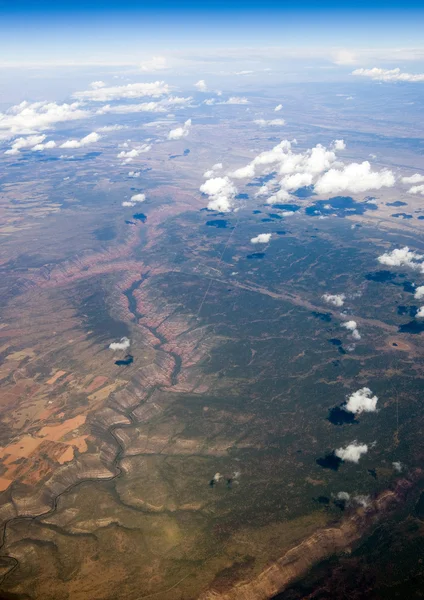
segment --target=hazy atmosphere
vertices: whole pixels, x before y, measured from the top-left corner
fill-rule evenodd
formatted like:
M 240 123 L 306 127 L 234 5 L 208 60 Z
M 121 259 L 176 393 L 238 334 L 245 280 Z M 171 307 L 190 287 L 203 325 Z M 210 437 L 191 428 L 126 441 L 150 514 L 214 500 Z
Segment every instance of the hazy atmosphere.
M 424 80 L 423 7 L 418 2 L 224 3 L 109 1 L 65 2 L 0 2 L 0 515 L 1 525 L 0 600 L 372 600 L 423 597 L 424 524 L 423 417 L 424 349 Z

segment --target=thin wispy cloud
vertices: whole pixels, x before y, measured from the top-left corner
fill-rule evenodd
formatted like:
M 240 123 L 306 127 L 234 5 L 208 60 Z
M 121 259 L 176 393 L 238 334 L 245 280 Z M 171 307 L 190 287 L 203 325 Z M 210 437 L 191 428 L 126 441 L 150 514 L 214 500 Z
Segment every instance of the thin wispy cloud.
M 414 74 L 400 71 L 400 68 L 386 69 L 375 67 L 370 69 L 360 68 L 353 71 L 351 75 L 370 78 L 375 81 L 394 82 L 424 82 L 424 73 Z
M 123 99 L 135 99 L 148 96 L 153 97 L 159 97 L 170 93 L 170 86 L 163 81 L 157 81 L 152 83 L 132 83 L 119 86 L 103 87 L 74 93 L 73 97 L 79 100 L 98 102 L 104 102 Z

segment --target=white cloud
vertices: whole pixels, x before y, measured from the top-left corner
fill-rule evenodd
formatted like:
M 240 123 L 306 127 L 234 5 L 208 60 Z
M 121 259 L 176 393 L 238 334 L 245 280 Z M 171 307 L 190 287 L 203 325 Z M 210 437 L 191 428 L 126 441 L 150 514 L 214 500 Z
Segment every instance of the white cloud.
M 329 168 L 336 159 L 336 155 L 333 150 L 328 150 L 323 146 L 319 144 L 313 148 L 301 153 L 296 153 L 292 151 L 292 146 L 296 141 L 283 140 L 270 150 L 262 152 L 257 156 L 246 166 L 236 170 L 231 176 L 238 178 L 254 177 L 261 171 L 267 173 L 277 169 L 282 176 L 291 175 L 297 173 L 302 173 L 307 174 L 307 181 L 311 182 L 313 177 Z
M 100 89 L 105 87 L 106 85 L 103 81 L 99 80 L 100 81 L 94 81 L 90 83 L 90 87 L 95 90 L 96 89 Z
M 241 70 L 243 71 L 238 71 L 234 73 L 235 75 L 240 76 L 244 76 L 253 74 L 255 72 L 252 70 Z
M 120 341 L 118 342 L 114 342 L 109 345 L 109 349 L 114 350 L 112 351 L 121 350 L 125 350 L 130 347 L 130 340 L 126 337 L 122 337 Z
M 127 128 L 127 126 L 114 124 L 116 125 L 109 125 L 101 127 L 96 130 L 99 132 L 104 132 L 104 133 L 122 130 Z
M 168 140 L 177 140 L 188 136 L 192 123 L 190 118 L 189 120 L 185 121 L 184 125 L 171 130 L 168 135 Z
M 416 314 L 415 313 L 415 318 L 424 318 L 424 306 L 421 306 L 418 310 Z
M 415 291 L 414 296 L 415 299 L 420 299 L 424 298 L 424 286 L 418 286 Z
M 145 194 L 141 193 L 131 196 L 130 200 L 133 202 L 143 202 L 147 199 L 146 198 Z
M 414 74 L 403 72 L 401 72 L 400 68 L 390 69 L 384 69 L 375 67 L 371 69 L 360 68 L 353 71 L 351 75 L 366 77 L 379 81 L 387 81 L 420 82 L 424 82 L 424 74 Z
M 286 190 L 282 189 L 281 189 L 267 199 L 266 203 L 271 205 L 279 203 L 283 201 L 288 200 L 290 199 L 290 195 Z
M 358 330 L 356 321 L 352 320 L 345 322 L 340 325 L 346 329 L 351 332 L 351 335 L 354 340 L 359 340 L 361 339 L 361 335 L 360 335 Z
M 416 186 L 412 186 L 408 191 L 408 193 L 413 194 L 419 194 L 424 195 L 424 185 L 420 185 Z
M 90 116 L 89 112 L 80 108 L 80 104 L 76 102 L 71 104 L 60 104 L 45 102 L 40 102 L 30 103 L 25 101 L 17 105 L 12 107 L 4 113 L 0 113 L 0 139 L 7 139 L 16 135 L 27 135 L 50 129 L 58 123 L 86 118 Z
M 419 183 L 424 182 L 424 175 L 416 173 L 415 175 L 403 177 L 401 179 L 402 183 L 409 184 L 415 184 Z
M 278 112 L 282 110 L 283 106 L 282 104 L 278 104 L 274 109 L 275 112 Z
M 78 140 L 74 139 L 68 140 L 61 144 L 59 148 L 71 148 L 73 149 L 83 147 L 99 141 L 101 137 L 97 132 L 93 132 Z
M 361 506 L 361 507 L 366 508 L 369 506 L 370 506 L 370 496 L 366 495 L 355 495 L 353 498 L 354 501 Z
M 376 412 L 377 410 L 376 406 L 377 406 L 378 397 L 372 395 L 372 391 L 368 388 L 364 387 L 351 394 L 348 399 L 345 405 L 343 405 L 343 409 L 349 412 L 356 414 L 360 414 L 363 412 Z
M 324 301 L 337 307 L 341 307 L 345 304 L 344 303 L 346 297 L 345 294 L 329 294 L 327 293 L 322 296 L 322 298 Z
M 424 255 L 422 255 L 410 250 L 406 245 L 405 247 L 393 250 L 393 251 L 384 253 L 376 259 L 382 264 L 387 266 L 398 267 L 398 266 L 407 267 L 414 269 L 421 269 L 424 273 L 423 267 L 423 263 L 416 261 L 422 261 Z
M 255 176 L 255 168 L 254 164 L 250 164 L 245 166 L 238 169 L 231 174 L 233 178 L 240 179 L 251 178 Z
M 35 146 L 30 149 L 33 151 L 42 151 L 46 149 L 52 149 L 56 147 L 56 143 L 53 139 L 45 143 L 39 143 L 35 145 Z
M 207 90 L 207 86 L 204 80 L 199 80 L 198 82 L 194 84 L 194 86 L 198 91 L 202 92 L 206 92 Z
M 167 62 L 165 57 L 158 56 L 154 56 L 151 60 L 141 63 L 140 67 L 141 71 L 146 72 L 154 72 L 166 69 L 167 67 Z
M 254 120 L 254 123 L 262 127 L 273 126 L 284 126 L 285 124 L 285 120 L 283 119 L 273 119 L 269 120 L 261 119 L 258 119 Z
M 333 141 L 332 145 L 335 150 L 340 151 L 346 149 L 346 145 L 343 139 L 337 139 Z
M 167 98 L 159 101 L 153 101 L 136 104 L 108 105 L 110 104 L 105 105 L 96 111 L 96 114 L 107 114 L 111 113 L 120 114 L 127 114 L 143 112 L 163 113 L 167 112 L 172 108 L 179 107 L 179 108 L 191 106 L 192 97 L 185 97 L 171 96 Z
M 261 234 L 260 234 L 255 237 L 251 238 L 250 242 L 253 244 L 265 244 L 269 242 L 273 234 L 269 233 L 263 233 Z
M 337 499 L 343 500 L 347 502 L 350 500 L 350 494 L 346 492 L 342 491 L 340 491 L 336 496 Z
M 128 174 L 129 177 L 134 178 L 139 178 L 141 174 L 141 172 L 139 171 L 130 171 Z
M 319 178 L 314 187 L 319 194 L 326 194 L 346 192 L 357 193 L 378 189 L 382 187 L 392 187 L 396 181 L 392 171 L 386 169 L 372 172 L 370 163 L 367 161 L 360 163 L 352 163 L 339 169 L 332 168 Z
M 360 444 L 356 441 L 354 441 L 345 448 L 337 448 L 334 454 L 344 461 L 358 463 L 362 455 L 366 454 L 368 451 L 368 446 L 365 444 Z
M 229 98 L 227 101 L 220 102 L 217 104 L 228 105 L 245 105 L 250 103 L 248 99 L 244 97 L 240 97 L 234 96 Z
M 133 83 L 120 86 L 105 87 L 93 90 L 90 90 L 74 93 L 73 97 L 80 100 L 85 100 L 97 102 L 103 102 L 122 99 L 134 99 L 148 96 L 153 97 L 158 97 L 162 95 L 166 95 L 170 93 L 169 85 L 162 81 L 158 81 L 151 83 Z
M 14 155 L 19 154 L 21 149 L 26 149 L 38 144 L 42 143 L 45 139 L 47 135 L 34 135 L 26 137 L 21 137 L 14 140 L 11 145 L 11 148 L 4 152 L 7 155 Z
M 135 206 L 135 202 L 127 201 L 123 201 L 122 204 L 123 207 L 133 207 Z
M 399 461 L 394 461 L 392 463 L 394 470 L 398 472 L 399 473 L 403 470 L 403 466 L 401 462 Z
M 203 177 L 208 179 L 213 177 L 217 171 L 221 170 L 223 168 L 223 164 L 221 163 L 216 163 L 208 170 L 203 174 Z
M 228 176 L 223 177 L 216 177 L 209 179 L 203 184 L 200 187 L 200 191 L 208 196 L 210 200 L 207 206 L 209 210 L 216 210 L 220 212 L 230 212 L 233 206 L 233 202 L 236 194 L 237 194 L 237 189 Z
M 296 190 L 302 187 L 311 185 L 313 180 L 312 174 L 308 173 L 296 173 L 292 175 L 286 175 L 280 182 L 280 184 L 284 190 Z
M 146 153 L 153 147 L 149 144 L 143 144 L 128 151 L 123 150 L 117 154 L 117 158 L 124 160 L 123 164 L 127 164 L 131 162 L 142 153 Z

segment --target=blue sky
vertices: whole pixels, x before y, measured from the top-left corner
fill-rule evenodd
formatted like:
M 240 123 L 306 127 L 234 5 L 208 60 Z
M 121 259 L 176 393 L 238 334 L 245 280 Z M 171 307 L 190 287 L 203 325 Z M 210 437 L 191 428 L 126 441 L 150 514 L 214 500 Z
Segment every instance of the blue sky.
M 363 0 L 332 0 L 295 2 L 264 0 L 260 2 L 249 0 L 220 0 L 196 2 L 192 0 L 150 0 L 141 2 L 134 0 L 0 0 L 0 49 L 3 61 L 17 62 L 74 60 L 79 61 L 86 59 L 122 62 L 132 59 L 136 61 L 157 54 L 187 51 L 195 53 L 221 48 L 251 48 L 276 47 L 309 49 L 312 56 L 315 49 L 332 48 L 389 48 L 398 49 L 422 47 L 423 2 L 416 0 L 375 0 L 371 2 Z

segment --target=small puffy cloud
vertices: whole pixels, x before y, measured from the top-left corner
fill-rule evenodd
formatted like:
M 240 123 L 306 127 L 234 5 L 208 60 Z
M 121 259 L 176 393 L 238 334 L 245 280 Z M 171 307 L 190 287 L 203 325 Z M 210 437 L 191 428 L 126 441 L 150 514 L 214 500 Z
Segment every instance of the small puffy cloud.
M 366 495 L 362 495 L 358 494 L 353 497 L 353 500 L 360 506 L 364 508 L 366 508 L 370 506 L 370 496 Z
M 415 289 L 414 298 L 416 299 L 420 299 L 424 298 L 424 286 L 419 286 Z
M 29 148 L 41 143 L 46 139 L 46 135 L 34 135 L 26 137 L 21 137 L 14 140 L 11 145 L 11 148 L 4 152 L 7 155 L 15 155 L 20 153 L 20 150 Z
M 345 140 L 339 139 L 335 140 L 334 140 L 332 145 L 335 150 L 340 151 L 346 149 L 346 145 L 344 141 Z
M 56 142 L 53 140 L 51 140 L 45 143 L 39 143 L 35 145 L 35 146 L 30 149 L 33 151 L 42 151 L 48 149 L 52 149 L 56 147 Z
M 147 199 L 146 198 L 145 194 L 141 193 L 131 196 L 130 200 L 133 202 L 143 202 Z
M 127 151 L 123 150 L 117 154 L 117 158 L 124 160 L 123 164 L 127 164 L 131 162 L 142 153 L 146 153 L 153 147 L 149 144 L 143 144 Z
M 121 350 L 125 350 L 129 348 L 130 346 L 130 340 L 126 337 L 122 337 L 120 341 L 118 342 L 114 342 L 109 345 L 109 349 L 110 349 L 114 351 Z
M 123 201 L 122 204 L 123 207 L 134 207 L 135 205 L 135 203 L 130 201 Z
M 285 124 L 285 120 L 283 119 L 273 119 L 269 120 L 261 119 L 257 119 L 253 121 L 255 122 L 254 123 L 262 127 L 277 126 L 284 126 Z
M 190 118 L 189 120 L 185 121 L 184 125 L 171 130 L 168 135 L 168 140 L 176 140 L 181 139 L 188 136 L 192 123 Z
M 282 110 L 283 106 L 282 104 L 278 104 L 274 109 L 275 112 L 278 112 Z
M 415 318 L 424 318 L 424 306 L 421 306 L 418 310 L 416 314 L 415 313 Z
M 337 499 L 349 502 L 350 498 L 350 494 L 346 492 L 342 491 L 340 491 L 336 496 Z
M 209 179 L 203 184 L 200 187 L 200 191 L 204 194 L 208 196 L 210 200 L 207 206 L 209 210 L 216 210 L 220 212 L 230 212 L 233 206 L 234 199 L 237 193 L 237 189 L 228 176 L 223 177 L 216 177 Z
M 139 171 L 130 171 L 128 174 L 129 177 L 134 178 L 139 178 L 141 174 L 141 172 Z
M 83 147 L 99 141 L 101 137 L 97 132 L 93 132 L 78 140 L 74 139 L 66 141 L 60 145 L 60 148 L 71 148 L 73 149 Z
M 153 72 L 163 70 L 167 68 L 167 62 L 165 57 L 158 56 L 154 56 L 151 60 L 141 63 L 140 67 L 141 71 L 146 72 Z
M 355 330 L 357 328 L 357 324 L 356 321 L 351 320 L 342 324 L 342 326 L 351 331 Z
M 343 307 L 346 296 L 343 293 L 339 294 L 329 294 L 327 293 L 322 296 L 323 300 L 329 304 L 331 304 L 337 307 Z
M 373 80 L 389 82 L 392 81 L 415 82 L 424 82 L 424 74 L 414 74 L 403 72 L 401 72 L 400 68 L 390 69 L 385 69 L 374 67 L 375 68 L 368 69 L 360 68 L 353 71 L 351 75 L 358 76 L 367 77 Z
M 395 461 L 391 463 L 395 471 L 399 473 L 403 470 L 403 466 L 401 462 L 399 461 Z
M 360 414 L 363 412 L 376 412 L 377 408 L 376 409 L 378 398 L 376 395 L 372 396 L 372 392 L 368 387 L 364 387 L 351 394 L 348 399 L 345 405 L 343 405 L 343 409 L 349 412 L 356 414 Z
M 122 99 L 133 99 L 150 96 L 151 97 L 158 97 L 162 95 L 168 95 L 170 91 L 169 85 L 162 81 L 158 81 L 150 83 L 133 83 L 120 86 L 104 87 L 97 89 L 73 93 L 73 97 L 79 100 L 98 102 L 104 102 Z
M 204 80 L 199 80 L 198 82 L 194 84 L 194 86 L 198 91 L 202 92 L 206 92 L 207 90 L 207 86 Z
M 354 441 L 344 448 L 339 448 L 335 450 L 335 455 L 344 461 L 358 463 L 361 457 L 368 452 L 368 446 L 365 444 L 360 444 L 356 441 Z
M 266 203 L 271 205 L 279 203 L 283 201 L 291 199 L 290 198 L 290 194 L 285 189 L 281 189 L 276 192 L 276 193 L 272 195 L 267 199 Z
M 65 104 L 59 104 L 52 102 L 40 102 L 30 103 L 25 101 L 17 105 L 13 106 L 4 113 L 0 113 L 0 139 L 7 139 L 16 135 L 27 135 L 50 129 L 57 123 L 87 118 L 91 115 L 88 111 L 81 108 L 79 103 Z
M 269 233 L 263 233 L 261 234 L 260 234 L 255 237 L 251 238 L 250 242 L 253 244 L 267 244 L 270 240 L 273 234 Z
M 223 168 L 223 164 L 221 163 L 216 163 L 208 170 L 203 174 L 203 177 L 208 179 L 213 177 L 215 173 Z
M 415 184 L 424 182 L 424 175 L 416 173 L 411 176 L 402 177 L 401 179 L 402 183 L 409 184 Z
M 385 169 L 378 171 L 372 171 L 370 163 L 367 161 L 360 163 L 353 163 L 346 165 L 339 169 L 332 168 L 322 175 L 315 184 L 314 188 L 320 194 L 340 193 L 344 192 L 359 193 L 382 188 L 383 187 L 392 187 L 395 183 L 395 178 L 392 171 Z
M 136 149 L 133 149 L 129 151 L 124 151 L 124 150 L 118 153 L 117 158 L 122 158 L 122 159 L 126 158 L 130 158 L 132 159 L 138 156 L 140 152 Z
M 419 269 L 423 267 L 422 263 L 416 261 L 422 261 L 424 255 L 422 255 L 410 250 L 406 245 L 405 247 L 393 250 L 393 251 L 384 253 L 378 257 L 378 261 L 382 264 L 387 266 L 396 267 L 409 267 L 415 269 Z
M 360 335 L 358 330 L 356 321 L 352 320 L 342 323 L 342 327 L 346 328 L 347 330 L 351 332 L 352 338 L 356 340 L 360 340 L 361 339 L 361 335 Z
M 408 193 L 413 194 L 419 194 L 424 195 L 424 185 L 415 185 L 417 186 L 412 186 L 408 191 Z
M 106 85 L 103 81 L 99 80 L 100 81 L 94 81 L 90 83 L 90 88 L 95 90 L 98 89 L 104 88 Z

